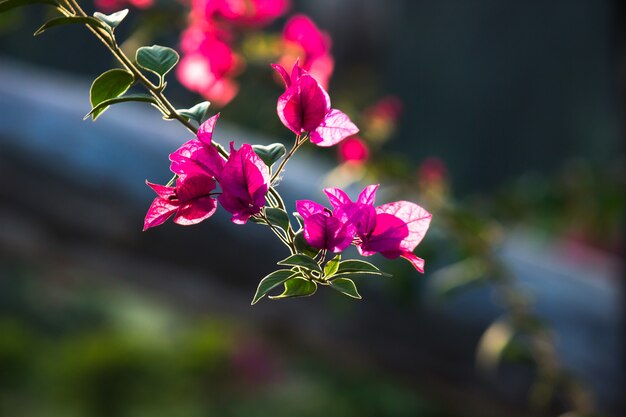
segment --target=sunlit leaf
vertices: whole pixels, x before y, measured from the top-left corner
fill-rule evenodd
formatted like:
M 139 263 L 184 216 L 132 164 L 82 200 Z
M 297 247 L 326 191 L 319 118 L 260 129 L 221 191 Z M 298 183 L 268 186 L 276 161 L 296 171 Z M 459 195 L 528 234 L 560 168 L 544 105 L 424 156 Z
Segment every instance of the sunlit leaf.
M 108 25 L 111 29 L 115 29 L 123 20 L 127 15 L 129 11 L 127 8 L 122 10 L 108 15 L 98 12 L 94 12 L 94 17 L 102 21 Z
M 93 17 L 73 16 L 67 17 L 61 17 L 52 19 L 47 22 L 38 29 L 34 34 L 36 37 L 42 33 L 46 30 L 53 27 L 72 24 L 85 24 L 90 26 L 96 28 L 106 29 L 103 22 Z
M 252 145 L 253 149 L 255 152 L 263 161 L 269 168 L 282 157 L 286 152 L 285 146 L 280 143 L 274 143 L 266 146 L 260 145 Z
M 347 278 L 338 278 L 330 281 L 330 287 L 350 297 L 357 299 L 361 299 L 361 297 L 357 290 L 355 283 L 351 279 Z
M 296 297 L 304 297 L 312 295 L 316 292 L 317 286 L 315 282 L 299 277 L 295 277 L 288 280 L 284 283 L 284 289 L 283 293 L 277 296 L 269 296 L 270 299 L 276 299 Z
M 162 79 L 168 72 L 172 70 L 179 60 L 179 54 L 173 49 L 158 45 L 151 45 L 153 46 L 139 48 L 136 53 L 136 61 L 139 66 L 158 75 Z
M 283 265 L 298 266 L 303 267 L 307 269 L 317 271 L 321 273 L 321 269 L 317 262 L 312 258 L 306 255 L 302 254 L 296 254 L 276 263 L 279 265 Z
M 279 227 L 284 230 L 287 231 L 289 227 L 290 221 L 287 213 L 283 210 L 279 208 L 266 208 L 265 213 L 268 219 L 272 225 Z
M 382 271 L 374 265 L 368 262 L 354 259 L 350 259 L 340 262 L 336 274 L 337 275 L 348 273 L 353 273 L 366 274 L 386 276 L 392 276 Z
M 196 121 L 199 125 L 203 122 L 208 110 L 209 106 L 210 106 L 210 102 L 204 101 L 188 109 L 177 109 L 176 112 L 180 115 L 187 118 Z
M 309 245 L 303 235 L 302 231 L 299 231 L 294 238 L 294 242 L 297 250 L 301 253 L 303 253 L 311 257 L 313 257 L 317 255 L 319 251 Z
M 326 277 L 329 277 L 335 274 L 338 270 L 340 261 L 341 261 L 341 254 L 339 254 L 327 262 L 324 268 L 324 273 Z
M 121 69 L 112 69 L 100 75 L 92 84 L 90 91 L 90 99 L 93 109 L 91 115 L 94 120 L 109 107 L 107 106 L 101 107 L 97 110 L 94 109 L 104 101 L 119 97 L 127 91 L 134 82 L 134 76 L 128 71 Z
M 134 95 L 129 95 L 106 100 L 100 103 L 89 112 L 83 119 L 86 119 L 101 108 L 111 106 L 109 105 L 125 102 L 129 102 L 133 101 L 140 102 L 145 102 L 153 104 L 157 104 L 155 100 L 152 96 L 139 94 Z
M 291 270 L 279 270 L 271 273 L 261 280 L 251 303 L 253 305 L 255 304 L 270 291 L 281 284 L 293 277 L 295 277 L 298 273 Z

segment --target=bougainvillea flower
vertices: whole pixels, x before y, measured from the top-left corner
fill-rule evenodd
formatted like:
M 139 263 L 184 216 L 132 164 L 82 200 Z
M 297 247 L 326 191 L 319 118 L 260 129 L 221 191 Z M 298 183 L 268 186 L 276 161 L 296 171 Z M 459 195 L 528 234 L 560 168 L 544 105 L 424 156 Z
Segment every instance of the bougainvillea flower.
M 222 190 L 218 200 L 223 207 L 233 215 L 231 220 L 238 224 L 244 224 L 251 216 L 260 212 L 266 201 L 265 196 L 269 188 L 270 176 L 268 167 L 257 155 L 249 144 L 243 144 L 239 150 L 234 149 L 234 143 L 230 142 L 230 155 L 221 172 L 217 178 Z
M 173 215 L 175 223 L 182 225 L 191 225 L 199 223 L 209 217 L 215 212 L 217 207 L 216 200 L 211 194 L 216 185 L 214 179 L 207 175 L 194 175 L 177 178 L 176 187 L 171 187 L 145 182 L 156 192 L 157 196 L 153 201 L 145 217 L 143 230 L 160 225 Z
M 187 142 L 169 156 L 171 162 L 170 169 L 172 172 L 180 176 L 199 174 L 209 175 L 217 178 L 220 177 L 226 161 L 223 157 L 219 155 L 212 143 L 213 130 L 219 116 L 219 112 L 199 126 L 197 134 L 197 138 Z
M 276 64 L 272 65 L 285 82 L 286 90 L 278 99 L 277 112 L 282 123 L 289 129 L 298 135 L 309 132 L 311 142 L 319 146 L 325 147 L 334 145 L 340 142 L 345 138 L 358 133 L 358 128 L 350 121 L 349 117 L 339 110 L 331 109 L 330 98 L 328 94 L 312 76 L 299 66 L 299 62 L 296 62 L 290 76 L 281 65 Z
M 318 203 L 308 200 L 300 200 L 296 202 L 296 208 L 298 212 L 302 217 L 304 222 L 303 235 L 308 244 L 313 247 L 319 249 L 325 249 L 334 252 L 341 252 L 351 244 L 354 234 L 354 230 L 349 223 L 344 223 L 338 218 L 333 216 L 331 211 Z
M 348 138 L 341 142 L 338 147 L 339 158 L 344 162 L 359 163 L 357 164 L 363 163 L 368 160 L 369 156 L 369 149 L 365 142 L 359 137 L 355 136 Z
M 430 224 L 431 214 L 416 204 L 405 201 L 401 201 L 382 205 L 374 208 L 375 196 L 378 185 L 368 185 L 359 195 L 354 203 L 343 190 L 336 188 L 329 188 L 324 190 L 334 210 L 335 216 L 340 219 L 342 223 L 352 224 L 355 229 L 356 238 L 355 242 L 360 253 L 364 256 L 370 256 L 376 253 L 380 253 L 391 260 L 401 256 L 410 261 L 418 271 L 423 272 L 424 266 L 424 261 L 413 254 L 414 249 L 422 240 Z
M 324 191 L 333 207 L 335 215 L 343 222 L 353 226 L 357 236 L 367 234 L 375 225 L 376 212 L 374 207 L 375 195 L 379 185 L 369 185 L 363 189 L 354 203 L 344 191 L 338 188 L 327 188 Z
M 401 257 L 406 259 L 420 272 L 424 273 L 424 260 L 416 256 L 413 251 L 423 238 L 429 226 L 432 215 L 416 204 L 405 201 L 398 201 L 376 207 L 375 227 L 366 233 L 359 236 L 361 242 L 358 246 L 359 252 L 365 256 L 369 256 L 377 252 L 390 259 Z

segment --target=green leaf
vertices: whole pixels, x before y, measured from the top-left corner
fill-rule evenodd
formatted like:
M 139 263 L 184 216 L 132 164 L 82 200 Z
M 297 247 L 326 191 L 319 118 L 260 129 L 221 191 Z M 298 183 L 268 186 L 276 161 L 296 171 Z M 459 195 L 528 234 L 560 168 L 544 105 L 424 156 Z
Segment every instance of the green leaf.
M 294 239 L 294 243 L 298 251 L 311 257 L 316 256 L 320 251 L 312 247 L 307 243 L 302 231 L 301 231 L 295 235 Z
M 286 231 L 289 229 L 290 222 L 287 212 L 279 208 L 266 208 L 265 213 L 268 219 L 272 225 L 277 226 Z
M 63 25 L 76 24 L 85 24 L 95 28 L 99 28 L 106 29 L 103 22 L 93 17 L 73 16 L 68 17 L 61 17 L 52 19 L 47 22 L 38 29 L 34 34 L 34 36 L 38 36 L 46 30 L 50 28 Z
M 337 274 L 348 273 L 356 273 L 377 275 L 388 276 L 392 276 L 382 271 L 371 263 L 361 260 L 351 259 L 340 262 L 338 269 Z
M 327 262 L 324 268 L 324 273 L 326 277 L 329 277 L 333 275 L 338 271 L 339 265 L 341 258 L 341 254 L 339 254 Z
M 104 101 L 100 103 L 91 110 L 84 118 L 85 120 L 94 113 L 102 108 L 107 107 L 113 104 L 117 104 L 117 103 L 134 101 L 141 102 L 146 102 L 156 104 L 155 100 L 152 96 L 140 94 L 130 95 L 109 99 Z
M 126 92 L 134 82 L 134 76 L 128 71 L 121 69 L 112 69 L 100 75 L 92 84 L 90 91 L 90 101 L 93 109 L 94 108 L 106 100 L 118 97 Z M 100 114 L 104 112 L 109 106 L 104 106 L 91 113 L 93 120 L 96 120 Z
M 251 306 L 255 304 L 270 291 L 274 288 L 283 283 L 291 278 L 296 276 L 298 273 L 291 270 L 278 270 L 271 273 L 262 279 L 259 284 L 255 294 L 251 303 Z
M 315 293 L 318 285 L 314 282 L 300 277 L 296 277 L 288 280 L 284 283 L 284 289 L 283 293 L 277 296 L 269 296 L 270 299 L 276 299 L 296 297 L 304 297 L 309 296 Z
M 280 143 L 274 143 L 266 146 L 260 145 L 252 145 L 253 149 L 255 152 L 263 161 L 269 168 L 282 157 L 286 152 L 285 146 Z
M 203 122 L 211 102 L 204 101 L 188 109 L 179 109 L 175 111 L 182 116 L 195 121 L 199 124 Z
M 0 2 L 0 13 L 10 10 L 10 9 L 35 4 L 46 4 L 54 6 L 58 6 L 58 2 L 51 0 L 5 0 Z
M 283 265 L 298 266 L 303 267 L 307 269 L 317 271 L 321 273 L 321 269 L 317 262 L 312 258 L 304 254 L 296 254 L 276 263 L 279 265 Z
M 179 62 L 179 54 L 174 50 L 170 48 L 158 45 L 154 45 L 149 47 L 142 47 L 137 50 L 136 55 L 136 61 L 139 66 L 158 75 L 162 81 L 163 77 Z
M 351 279 L 345 278 L 337 278 L 330 282 L 330 287 L 348 296 L 356 299 L 360 299 L 362 298 L 358 292 L 355 283 Z
M 129 11 L 128 9 L 123 9 L 123 10 L 107 15 L 99 12 L 95 12 L 93 16 L 98 19 L 102 21 L 106 24 L 112 29 L 115 29 L 123 20 L 127 15 Z

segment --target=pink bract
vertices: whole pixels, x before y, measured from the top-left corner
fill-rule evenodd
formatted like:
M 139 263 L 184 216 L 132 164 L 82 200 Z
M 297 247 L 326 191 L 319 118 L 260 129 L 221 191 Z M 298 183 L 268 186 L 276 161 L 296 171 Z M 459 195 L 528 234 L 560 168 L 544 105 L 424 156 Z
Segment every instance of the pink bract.
M 203 174 L 218 178 L 220 176 L 226 161 L 217 151 L 211 142 L 214 128 L 219 115 L 219 113 L 206 121 L 198 128 L 197 139 L 193 139 L 187 142 L 169 156 L 171 162 L 170 169 L 172 172 L 180 176 L 196 174 Z
M 216 199 L 211 196 L 211 192 L 215 189 L 215 182 L 212 177 L 205 175 L 195 175 L 178 178 L 175 188 L 146 182 L 157 194 L 150 207 L 145 217 L 143 230 L 160 225 L 174 214 L 174 222 L 181 225 L 191 225 L 199 223 L 212 215 L 217 209 Z
M 350 245 L 354 234 L 352 228 L 333 215 L 331 211 L 318 203 L 308 200 L 300 200 L 296 202 L 296 208 L 298 212 L 302 217 L 304 222 L 303 235 L 308 244 L 312 247 L 319 249 L 325 249 L 334 252 L 341 252 Z
M 360 138 L 355 136 L 346 139 L 339 144 L 339 148 L 338 150 L 339 156 L 342 161 L 356 163 L 363 163 L 368 160 L 369 156 L 369 149 L 365 142 Z
M 234 149 L 234 143 L 230 142 L 230 156 L 217 179 L 223 191 L 218 200 L 223 207 L 233 215 L 231 220 L 238 224 L 244 224 L 251 216 L 260 212 L 266 201 L 265 196 L 269 188 L 270 176 L 268 167 L 256 154 L 250 144 L 243 144 L 239 150 Z
M 281 65 L 276 64 L 272 65 L 285 82 L 286 90 L 279 98 L 277 104 L 277 113 L 282 123 L 297 135 L 310 132 L 311 143 L 324 147 L 335 145 L 347 137 L 357 133 L 358 129 L 344 113 L 336 109 L 331 109 L 330 100 L 328 94 L 312 76 L 299 66 L 299 62 L 297 60 L 290 75 Z

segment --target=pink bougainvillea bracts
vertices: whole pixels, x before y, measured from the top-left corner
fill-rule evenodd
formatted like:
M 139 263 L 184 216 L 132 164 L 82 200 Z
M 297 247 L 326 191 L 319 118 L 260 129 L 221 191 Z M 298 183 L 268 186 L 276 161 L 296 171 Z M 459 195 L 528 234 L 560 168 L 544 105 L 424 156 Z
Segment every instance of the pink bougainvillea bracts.
M 367 145 L 361 138 L 354 136 L 343 140 L 338 146 L 339 157 L 342 161 L 357 164 L 365 163 L 368 159 L 370 153 Z
M 281 65 L 276 64 L 272 65 L 284 81 L 286 88 L 285 92 L 279 97 L 277 105 L 277 113 L 282 123 L 289 129 L 299 135 L 309 132 L 311 142 L 318 146 L 327 147 L 337 144 L 347 137 L 357 133 L 358 129 L 351 121 L 348 116 L 339 110 L 331 108 L 330 97 L 323 87 L 305 70 L 301 68 L 297 60 L 290 75 Z
M 239 150 L 234 149 L 234 143 L 230 142 L 230 155 L 221 173 L 217 177 L 222 189 L 222 193 L 218 200 L 223 207 L 233 215 L 231 220 L 238 224 L 244 224 L 253 215 L 259 213 L 266 202 L 265 196 L 269 188 L 270 176 L 269 169 L 257 155 L 249 144 L 243 144 Z
M 160 225 L 174 214 L 174 222 L 181 225 L 191 225 L 199 223 L 209 217 L 215 212 L 217 207 L 216 200 L 212 195 L 215 188 L 215 182 L 212 177 L 205 175 L 192 175 L 178 178 L 176 182 L 176 187 L 171 187 L 145 182 L 156 192 L 157 196 L 153 201 L 145 217 L 143 230 Z
M 305 221 L 305 238 L 310 245 L 316 248 L 332 250 L 336 252 L 343 250 L 348 245 L 335 245 L 332 249 L 327 236 L 335 236 L 339 230 L 348 234 L 349 241 L 355 244 L 361 255 L 368 256 L 379 253 L 390 259 L 401 257 L 406 259 L 420 272 L 424 272 L 424 260 L 416 256 L 413 252 L 424 236 L 430 224 L 431 214 L 416 204 L 404 200 L 374 207 L 375 196 L 378 185 L 369 185 L 362 191 L 354 203 L 344 191 L 337 188 L 324 189 L 334 210 L 333 212 L 314 202 L 300 201 L 296 206 Z M 319 215 L 321 213 L 334 222 L 329 226 L 329 220 L 322 221 L 318 219 L 311 221 L 313 214 Z M 308 215 L 308 224 L 303 212 Z
M 334 252 L 340 252 L 347 248 L 351 243 L 354 235 L 354 231 L 352 225 L 346 222 L 342 222 L 339 218 L 335 217 L 331 211 L 325 207 L 315 202 L 308 200 L 300 200 L 296 202 L 296 209 L 304 221 L 303 235 L 308 244 L 313 247 L 319 249 L 325 249 Z

